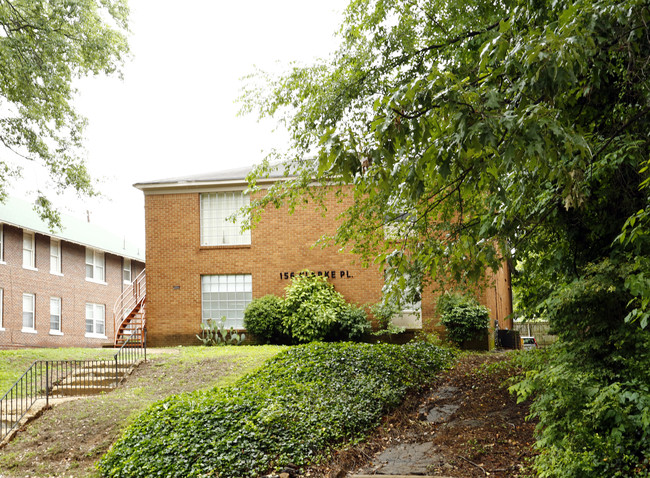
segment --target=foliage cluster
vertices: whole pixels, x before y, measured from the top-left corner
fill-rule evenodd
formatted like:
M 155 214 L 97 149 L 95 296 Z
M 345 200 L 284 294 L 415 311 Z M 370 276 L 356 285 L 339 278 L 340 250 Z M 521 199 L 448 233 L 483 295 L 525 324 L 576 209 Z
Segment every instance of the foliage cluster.
M 388 300 L 384 300 L 376 304 L 371 307 L 371 311 L 373 315 L 377 321 L 379 331 L 388 330 L 391 324 L 393 318 L 399 313 L 400 309 L 397 304 L 393 301 Z
M 458 345 L 462 345 L 464 342 L 473 340 L 479 337 L 480 334 L 486 332 L 489 324 L 490 315 L 489 311 L 485 306 L 481 305 L 472 297 L 454 293 L 445 293 L 438 298 L 437 306 L 441 323 L 446 327 L 448 339 Z
M 313 275 L 304 270 L 304 273 L 293 278 L 287 287 L 284 299 L 274 296 L 267 296 L 252 301 L 246 309 L 244 315 L 245 328 L 265 343 L 303 343 L 314 341 L 358 340 L 372 329 L 363 308 L 348 304 L 340 293 L 335 290 L 325 277 Z
M 0 199 L 5 198 L 8 179 L 20 176 L 20 168 L 15 166 L 14 158 L 20 157 L 36 161 L 49 172 L 58 192 L 70 188 L 82 194 L 94 194 L 92 182 L 83 160 L 82 141 L 86 120 L 76 112 L 73 104 L 77 91 L 74 85 L 77 79 L 86 75 L 111 74 L 118 71 L 129 51 L 127 41 L 129 8 L 126 0 L 59 0 L 55 1 L 35 0 L 5 0 L 0 3 L 0 96 L 0 144 L 5 148 L 0 159 Z M 39 191 L 37 206 L 42 216 L 59 225 L 59 216 L 52 208 L 50 201 Z
M 196 336 L 204 346 L 240 345 L 245 340 L 246 336 L 244 333 L 240 333 L 234 330 L 234 328 L 226 329 L 225 324 L 226 319 L 224 317 L 220 319 L 210 319 L 206 322 L 201 322 L 201 334 Z
M 632 296 L 625 285 L 632 267 L 621 267 L 617 262 L 604 261 L 599 265 L 590 267 L 587 274 L 559 290 L 547 303 L 548 312 L 560 340 L 550 351 L 537 354 L 519 354 L 528 371 L 525 379 L 511 388 L 522 399 L 535 398 L 530 411 L 540 419 L 537 445 L 541 453 L 537 460 L 539 477 L 571 477 L 594 476 L 625 477 L 650 475 L 650 331 L 625 320 L 626 307 Z
M 505 0 L 351 0 L 340 29 L 341 45 L 332 57 L 292 71 L 248 95 L 245 106 L 286 121 L 293 141 L 285 156 L 288 172 L 296 180 L 279 183 L 250 206 L 255 209 L 282 202 L 297 203 L 307 194 L 315 200 L 312 184 L 352 184 L 353 204 L 342 216 L 342 225 L 330 240 L 386 267 L 389 286 L 410 279 L 447 278 L 458 284 L 480 277 L 487 267 L 497 270 L 504 257 L 517 267 L 513 277 L 525 315 L 549 318 L 561 341 L 548 364 L 518 389 L 525 397 L 534 388 L 540 423 L 538 471 L 545 476 L 631 476 L 637 468 L 647 475 L 647 416 L 641 412 L 647 396 L 647 337 L 650 320 L 650 135 L 650 9 L 647 0 Z M 399 244 L 386 240 L 381 225 L 401 226 Z M 265 164 L 256 176 L 268 173 Z
M 147 477 L 151 476 L 184 477 L 216 475 L 223 477 L 254 477 L 292 463 L 301 466 L 316 462 L 331 448 L 348 441 L 362 438 L 374 427 L 385 412 L 400 403 L 408 390 L 430 382 L 440 370 L 450 365 L 454 355 L 451 351 L 423 343 L 400 346 L 384 344 L 314 343 L 291 348 L 279 354 L 256 371 L 242 378 L 231 387 L 175 396 L 155 404 L 130 425 L 123 436 L 101 460 L 99 468 L 105 477 Z

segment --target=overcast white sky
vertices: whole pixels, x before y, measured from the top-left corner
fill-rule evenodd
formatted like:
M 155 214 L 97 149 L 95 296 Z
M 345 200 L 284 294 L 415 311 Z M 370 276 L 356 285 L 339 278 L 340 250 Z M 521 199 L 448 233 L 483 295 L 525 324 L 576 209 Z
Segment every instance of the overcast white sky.
M 238 105 L 234 101 L 240 95 L 241 77 L 254 71 L 254 67 L 279 71 L 293 61 L 308 63 L 318 57 L 325 57 L 337 47 L 334 35 L 348 0 L 183 0 L 130 0 L 132 33 L 130 43 L 133 59 L 124 67 L 124 81 L 114 78 L 91 78 L 81 82 L 77 109 L 90 120 L 86 134 L 87 161 L 92 174 L 103 179 L 100 189 L 108 197 L 97 200 L 65 199 L 62 209 L 65 213 L 83 217 L 89 208 L 92 221 L 127 237 L 133 242 L 144 245 L 144 204 L 142 192 L 132 187 L 133 183 L 249 165 L 260 161 L 268 150 L 282 145 L 285 139 L 281 133 L 272 133 L 273 123 L 259 124 L 254 116 L 237 118 Z M 46 177 L 26 169 L 24 182 L 33 188 L 43 187 Z

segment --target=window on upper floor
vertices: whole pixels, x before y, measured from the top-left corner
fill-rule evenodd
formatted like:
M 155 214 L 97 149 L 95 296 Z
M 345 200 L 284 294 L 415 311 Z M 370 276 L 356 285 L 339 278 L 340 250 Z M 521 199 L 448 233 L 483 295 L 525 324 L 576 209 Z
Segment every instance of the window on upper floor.
M 62 272 L 61 244 L 61 241 L 57 239 L 51 238 L 50 241 L 50 273 L 55 274 L 61 274 Z
M 383 232 L 384 230 L 384 239 L 391 241 L 400 241 L 406 239 L 411 233 L 412 235 L 416 217 L 414 214 L 406 213 L 402 213 L 394 215 L 386 216 L 384 219 Z
M 123 267 L 123 282 L 126 284 L 131 284 L 132 282 L 132 277 L 131 260 L 127 258 L 124 258 Z
M 209 320 L 218 320 L 224 318 L 226 328 L 232 327 L 238 329 L 243 328 L 243 320 L 245 307 L 252 301 L 252 276 L 248 274 L 241 274 L 237 275 L 207 275 L 201 277 L 202 301 L 202 319 L 205 324 Z
M 105 282 L 105 260 L 104 253 L 100 251 L 89 248 L 86 248 L 86 279 L 98 282 Z
M 35 269 L 35 234 L 32 232 L 23 231 L 23 267 L 28 268 Z
M 4 224 L 0 224 L 0 262 L 4 262 Z
M 25 332 L 25 331 L 30 332 L 35 331 L 35 295 L 30 293 L 23 293 L 23 318 L 22 331 Z
M 102 304 L 90 303 L 86 303 L 86 337 L 105 338 L 105 306 Z
M 201 193 L 200 201 L 201 246 L 246 245 L 251 244 L 251 230 L 241 231 L 243 222 L 241 217 L 237 217 L 236 223 L 228 219 L 238 212 L 241 208 L 250 204 L 250 197 L 239 190 L 230 192 L 208 193 Z

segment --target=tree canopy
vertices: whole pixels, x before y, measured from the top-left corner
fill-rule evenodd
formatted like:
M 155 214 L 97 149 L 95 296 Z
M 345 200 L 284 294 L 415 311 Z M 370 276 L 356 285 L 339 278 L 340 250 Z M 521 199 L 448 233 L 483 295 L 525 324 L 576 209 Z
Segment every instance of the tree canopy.
M 649 199 L 650 131 L 650 6 L 646 0 L 461 0 L 352 0 L 344 14 L 338 50 L 329 58 L 308 66 L 297 66 L 278 79 L 256 75 L 244 95 L 244 109 L 280 119 L 291 133 L 290 148 L 272 157 L 250 178 L 253 191 L 256 179 L 273 167 L 270 160 L 281 159 L 295 180 L 280 182 L 251 204 L 252 211 L 287 201 L 293 208 L 307 197 L 319 199 L 314 183 L 353 184 L 354 205 L 345 212 L 336 234 L 328 240 L 351 247 L 368 261 L 376 261 L 394 273 L 392 284 L 404 290 L 406 281 L 440 277 L 461 281 L 480 278 L 486 267 L 497 268 L 504 257 L 515 267 L 520 306 L 526 313 L 548 317 L 560 339 L 558 345 L 516 389 L 521 397 L 536 397 L 532 412 L 540 418 L 538 471 L 541 476 L 646 476 L 650 471 L 650 327 Z M 387 240 L 386 230 L 399 233 L 400 242 Z
M 75 110 L 72 101 L 76 93 L 74 81 L 83 76 L 102 73 L 111 74 L 117 72 L 129 50 L 126 35 L 128 28 L 128 8 L 126 0 L 0 0 L 0 142 L 6 148 L 0 154 L 0 199 L 5 196 L 8 182 L 19 175 L 19 169 L 11 158 L 13 153 L 46 166 L 58 191 L 71 187 L 81 194 L 90 194 L 94 192 L 81 150 L 85 120 Z M 43 213 L 55 221 L 46 196 L 41 196 L 39 200 Z
M 260 203 L 300 197 L 311 178 L 354 183 L 355 206 L 347 212 L 334 241 L 351 244 L 368 259 L 389 263 L 408 250 L 408 267 L 434 274 L 443 270 L 457 279 L 478 274 L 483 269 L 469 265 L 496 265 L 503 254 L 521 263 L 543 283 L 554 284 L 577 277 L 585 265 L 624 247 L 614 241 L 626 219 L 645 207 L 648 193 L 638 189 L 647 174 L 640 171 L 648 159 L 650 92 L 648 88 L 649 12 L 646 1 L 518 1 L 511 2 L 436 0 L 354 0 L 347 9 L 340 32 L 341 46 L 331 58 L 294 70 L 247 93 L 245 108 L 259 108 L 261 115 L 271 115 L 283 121 L 291 132 L 292 146 L 282 157 L 299 179 L 293 182 L 293 194 L 283 183 Z M 382 223 L 399 223 L 406 240 L 399 252 L 384 241 Z M 535 293 L 528 304 L 538 303 L 547 289 Z

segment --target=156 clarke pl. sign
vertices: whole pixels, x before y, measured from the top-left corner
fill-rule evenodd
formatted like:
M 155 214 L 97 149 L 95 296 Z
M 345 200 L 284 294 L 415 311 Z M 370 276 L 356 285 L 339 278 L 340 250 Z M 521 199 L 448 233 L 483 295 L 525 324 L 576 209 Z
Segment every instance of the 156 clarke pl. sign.
M 293 278 L 297 276 L 309 275 L 314 276 L 323 276 L 327 278 L 334 279 L 350 279 L 354 277 L 348 270 L 338 270 L 312 271 L 308 271 L 304 270 L 299 272 L 279 272 L 280 280 L 288 280 Z

